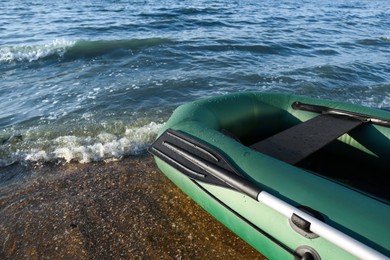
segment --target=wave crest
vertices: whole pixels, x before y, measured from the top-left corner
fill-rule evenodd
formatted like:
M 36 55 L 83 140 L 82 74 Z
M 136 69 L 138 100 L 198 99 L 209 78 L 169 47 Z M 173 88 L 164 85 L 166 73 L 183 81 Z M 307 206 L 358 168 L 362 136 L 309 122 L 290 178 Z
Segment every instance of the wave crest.
M 73 59 L 97 57 L 122 50 L 132 51 L 136 51 L 144 48 L 148 48 L 164 44 L 168 44 L 173 42 L 172 40 L 164 38 L 147 38 L 145 39 L 137 39 L 105 40 L 95 40 L 97 41 L 83 40 L 73 41 L 58 39 L 46 44 L 40 45 L 32 45 L 10 46 L 0 47 L 0 62 L 31 62 L 52 57 L 57 58 Z
M 64 163 L 75 162 L 86 163 L 100 161 L 106 161 L 119 160 L 126 156 L 139 155 L 145 153 L 147 149 L 156 137 L 162 125 L 152 122 L 138 128 L 126 128 L 125 133 L 120 135 L 106 132 L 101 132 L 94 136 L 63 135 L 52 139 L 45 139 L 37 138 L 38 141 L 24 140 L 20 136 L 19 138 L 22 143 L 18 145 L 14 142 L 12 151 L 0 151 L 4 159 L 0 159 L 0 168 L 17 162 L 23 164 L 30 163 L 37 164 L 47 162 L 66 162 Z
M 75 43 L 74 41 L 70 41 L 57 39 L 49 43 L 42 45 L 28 45 L 5 47 L 0 47 L 0 62 L 15 62 L 13 61 L 23 62 L 25 61 L 30 62 L 45 58 L 52 56 L 60 57 L 64 55 L 67 50 L 72 47 Z

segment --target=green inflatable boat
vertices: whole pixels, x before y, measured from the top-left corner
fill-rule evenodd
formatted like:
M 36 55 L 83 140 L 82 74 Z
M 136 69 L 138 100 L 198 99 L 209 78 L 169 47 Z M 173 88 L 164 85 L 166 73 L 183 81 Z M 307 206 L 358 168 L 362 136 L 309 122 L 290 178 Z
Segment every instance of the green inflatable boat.
M 154 156 L 160 170 L 208 212 L 260 252 L 270 259 L 389 259 L 390 252 L 390 112 L 351 104 L 292 95 L 271 93 L 239 93 L 197 101 L 183 105 L 176 109 L 149 150 Z

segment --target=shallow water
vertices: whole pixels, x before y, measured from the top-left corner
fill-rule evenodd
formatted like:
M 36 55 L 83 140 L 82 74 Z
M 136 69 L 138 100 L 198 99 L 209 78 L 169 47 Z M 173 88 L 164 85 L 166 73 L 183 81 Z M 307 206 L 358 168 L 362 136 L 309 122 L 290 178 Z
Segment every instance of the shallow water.
M 169 259 L 264 259 L 260 254 L 209 215 L 185 195 L 156 169 L 150 156 L 135 158 L 126 158 L 119 162 L 102 162 L 86 164 L 72 163 L 60 166 L 52 165 L 28 169 L 28 174 L 21 177 L 19 167 L 11 167 L 8 172 L 14 174 L 13 178 L 3 182 L 0 186 L 0 242 L 1 246 L 0 259 L 16 259 L 75 258 L 80 259 L 103 258 L 116 259 L 120 258 Z

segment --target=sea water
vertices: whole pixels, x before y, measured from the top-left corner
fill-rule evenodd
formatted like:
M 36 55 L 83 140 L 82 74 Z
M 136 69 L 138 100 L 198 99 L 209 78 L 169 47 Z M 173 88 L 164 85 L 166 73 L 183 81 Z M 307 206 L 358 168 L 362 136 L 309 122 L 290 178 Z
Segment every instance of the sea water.
M 143 154 L 175 107 L 197 99 L 236 92 L 251 91 L 291 93 L 350 102 L 383 109 L 390 108 L 390 4 L 385 0 L 361 1 L 346 0 L 335 1 L 288 0 L 280 1 L 177 1 L 173 0 L 163 1 L 27 1 L 0 1 L 0 168 L 16 163 L 58 161 L 77 161 L 85 163 L 102 160 L 119 160 L 125 156 Z

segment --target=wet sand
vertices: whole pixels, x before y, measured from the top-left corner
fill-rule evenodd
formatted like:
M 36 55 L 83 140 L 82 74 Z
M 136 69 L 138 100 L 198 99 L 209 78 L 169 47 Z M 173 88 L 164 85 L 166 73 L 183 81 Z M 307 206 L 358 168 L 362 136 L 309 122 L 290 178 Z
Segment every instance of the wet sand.
M 16 167 L 9 168 L 6 174 L 2 169 L 0 182 L 0 259 L 38 259 L 47 258 L 56 259 L 60 258 L 73 259 L 193 259 L 266 259 L 256 251 L 209 215 L 167 179 L 163 174 L 159 172 L 150 156 L 127 158 L 118 162 L 81 164 L 73 163 L 62 165 L 47 165 L 27 170 Z

